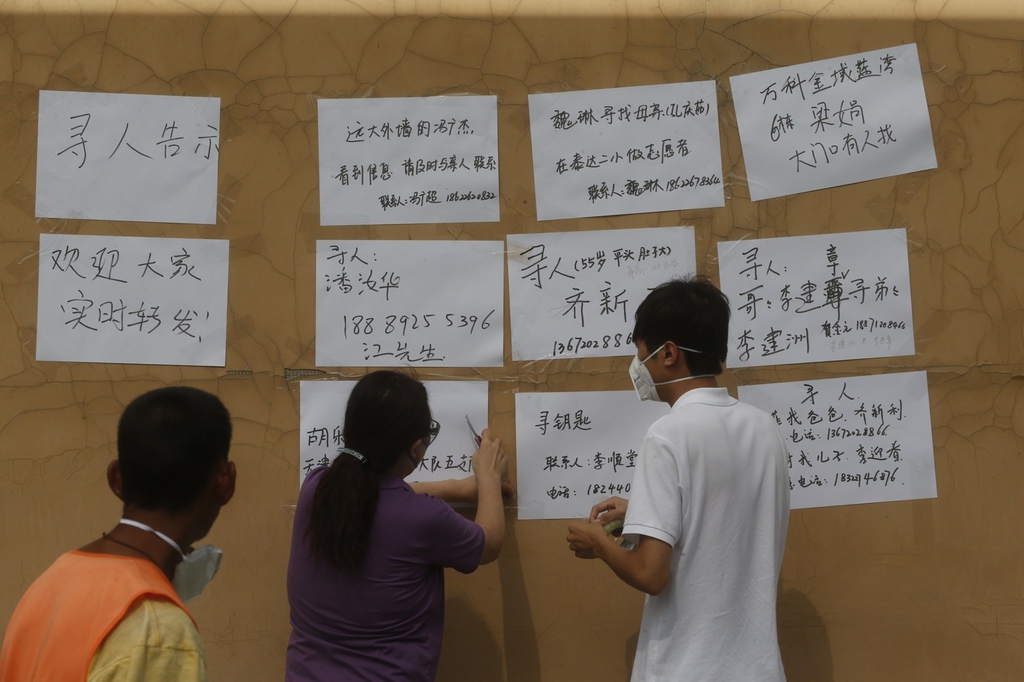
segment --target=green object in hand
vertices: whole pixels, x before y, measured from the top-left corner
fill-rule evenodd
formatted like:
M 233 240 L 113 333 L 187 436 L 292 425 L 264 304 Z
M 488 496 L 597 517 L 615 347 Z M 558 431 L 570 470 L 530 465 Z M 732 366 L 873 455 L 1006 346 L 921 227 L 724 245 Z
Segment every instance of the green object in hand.
M 623 527 L 624 523 L 623 519 L 616 519 L 602 526 L 606 534 L 611 534 Z

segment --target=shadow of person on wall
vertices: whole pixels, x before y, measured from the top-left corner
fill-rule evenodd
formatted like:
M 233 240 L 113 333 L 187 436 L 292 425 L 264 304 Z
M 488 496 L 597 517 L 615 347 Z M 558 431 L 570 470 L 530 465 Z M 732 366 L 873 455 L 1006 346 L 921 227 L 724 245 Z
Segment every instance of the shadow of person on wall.
M 502 600 L 504 625 L 505 677 L 509 682 L 541 679 L 539 654 L 530 601 L 523 572 L 516 526 L 513 522 L 508 528 L 502 552 L 498 560 L 499 573 L 502 587 Z M 487 678 L 477 677 L 482 680 Z
M 438 672 L 436 678 L 437 682 L 450 682 L 465 680 L 524 682 L 541 679 L 540 661 L 530 602 L 523 573 L 516 526 L 508 522 L 503 548 L 497 562 L 500 583 L 502 608 L 501 643 L 493 627 L 471 601 L 461 597 L 449 596 L 446 600 L 445 632 Z M 633 641 L 633 647 L 626 652 L 630 657 L 636 646 Z
M 503 658 L 500 646 L 482 614 L 466 599 L 459 597 L 449 598 L 445 602 L 445 619 L 446 625 L 440 660 L 436 678 L 438 682 L 462 680 L 503 680 Z M 455 629 L 450 626 L 457 623 Z
M 625 645 L 625 669 L 627 673 L 627 680 L 629 679 L 632 671 L 637 649 L 639 637 L 639 629 L 637 629 L 631 637 L 626 640 Z
M 788 682 L 833 682 L 833 664 L 827 630 L 820 614 L 806 595 L 795 590 L 787 590 L 779 598 L 777 616 L 779 643 L 782 658 Z

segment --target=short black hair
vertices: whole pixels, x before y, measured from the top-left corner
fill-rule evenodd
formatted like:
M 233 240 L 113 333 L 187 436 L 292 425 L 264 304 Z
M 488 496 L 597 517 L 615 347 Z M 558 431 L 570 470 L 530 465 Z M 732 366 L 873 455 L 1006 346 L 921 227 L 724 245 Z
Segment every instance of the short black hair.
M 142 509 L 180 512 L 196 501 L 219 463 L 227 460 L 232 432 L 229 412 L 217 396 L 195 388 L 180 386 L 157 389 L 138 396 L 124 410 L 118 425 L 118 459 L 122 485 L 122 502 Z
M 691 374 L 720 374 L 727 356 L 730 309 L 727 297 L 705 277 L 696 276 L 668 281 L 654 288 L 636 310 L 633 342 L 643 341 L 650 353 L 669 340 L 680 346 L 700 351 L 696 353 L 683 350 L 684 357 Z

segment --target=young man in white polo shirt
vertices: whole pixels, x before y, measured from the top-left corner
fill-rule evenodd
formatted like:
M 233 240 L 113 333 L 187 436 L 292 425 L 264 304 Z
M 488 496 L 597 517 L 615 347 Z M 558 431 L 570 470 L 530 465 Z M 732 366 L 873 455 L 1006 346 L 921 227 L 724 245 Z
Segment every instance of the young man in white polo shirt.
M 776 623 L 776 596 L 789 515 L 789 485 L 785 443 L 773 419 L 763 411 L 735 400 L 715 380 L 727 355 L 729 310 L 727 298 L 705 278 L 671 281 L 655 288 L 637 309 L 633 339 L 638 351 L 629 370 L 639 398 L 669 402 L 672 412 L 651 425 L 641 445 L 629 501 L 614 497 L 593 507 L 589 522 L 569 524 L 569 547 L 581 558 L 600 558 L 626 583 L 647 593 L 631 681 L 783 682 L 785 677 L 778 646 Z M 603 525 L 624 519 L 622 547 L 605 533 Z

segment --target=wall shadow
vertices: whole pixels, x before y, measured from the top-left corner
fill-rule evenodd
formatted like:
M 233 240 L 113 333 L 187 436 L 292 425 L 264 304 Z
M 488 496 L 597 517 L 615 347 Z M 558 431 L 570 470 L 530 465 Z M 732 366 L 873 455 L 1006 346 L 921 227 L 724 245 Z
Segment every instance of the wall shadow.
M 630 678 L 637 650 L 639 635 L 639 627 L 625 642 L 624 662 L 627 675 L 626 680 Z
M 457 623 L 459 627 L 458 632 L 452 632 L 446 628 L 445 637 L 436 678 L 437 682 L 452 682 L 466 680 L 502 680 L 502 653 L 501 646 L 492 633 L 481 613 L 475 609 L 471 602 L 463 598 L 449 598 L 445 602 L 445 623 Z
M 834 682 L 833 663 L 827 629 L 821 615 L 804 593 L 790 589 L 781 595 L 778 602 L 777 619 L 780 650 L 788 682 Z
M 516 524 L 507 520 L 507 531 L 498 565 L 502 595 L 504 648 L 505 654 L 505 679 L 511 682 L 516 681 L 537 680 L 541 678 L 539 651 L 530 602 L 522 567 Z M 487 678 L 477 677 L 482 680 Z

